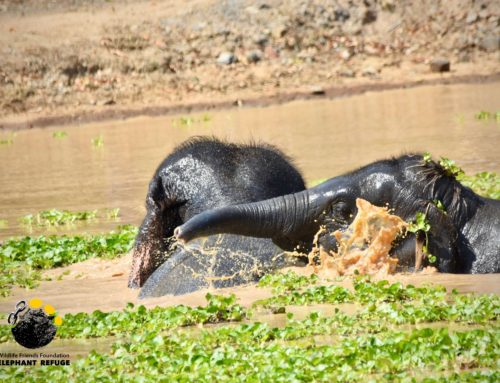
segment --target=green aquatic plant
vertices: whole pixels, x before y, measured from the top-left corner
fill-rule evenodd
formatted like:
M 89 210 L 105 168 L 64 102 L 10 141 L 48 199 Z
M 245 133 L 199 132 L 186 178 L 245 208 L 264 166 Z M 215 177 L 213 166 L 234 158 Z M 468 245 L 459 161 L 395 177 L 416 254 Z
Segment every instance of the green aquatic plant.
M 444 157 L 440 157 L 438 161 L 439 165 L 442 167 L 445 172 L 446 175 L 452 177 L 458 177 L 464 174 L 463 170 L 452 160 L 448 158 Z M 429 163 L 433 161 L 432 156 L 429 152 L 425 152 L 423 155 L 423 160 L 425 163 Z
M 202 115 L 200 119 L 201 122 L 210 122 L 212 120 L 212 116 L 206 113 Z
M 4 229 L 8 227 L 8 221 L 4 219 L 0 219 L 0 229 Z
M 323 285 L 308 288 L 304 290 L 296 290 L 290 291 L 256 302 L 256 305 L 261 305 L 265 307 L 277 307 L 291 305 L 303 305 L 323 303 L 344 303 L 353 301 L 352 293 L 344 287 L 332 285 L 328 286 Z
M 21 222 L 26 225 L 49 226 L 58 226 L 76 222 L 77 221 L 89 221 L 97 218 L 97 210 L 87 211 L 71 211 L 65 210 L 51 209 L 42 211 L 34 215 L 33 214 L 29 214 L 21 218 Z
M 53 209 L 41 211 L 34 215 L 30 213 L 19 220 L 25 225 L 32 226 L 32 225 L 41 226 L 57 226 L 70 224 L 78 222 L 89 221 L 93 221 L 100 217 L 104 217 L 110 219 L 118 219 L 120 208 L 116 208 L 112 209 L 104 209 L 100 211 L 98 210 L 74 211 Z
M 104 142 L 103 137 L 104 136 L 100 135 L 99 136 L 92 139 L 91 141 L 94 148 L 99 148 L 104 146 Z
M 432 202 L 436 207 L 444 213 L 446 214 L 446 209 L 444 205 L 441 200 L 435 199 Z
M 446 175 L 453 177 L 460 177 L 464 175 L 464 171 L 455 163 L 456 162 L 445 157 L 441 157 L 439 161 L 439 163 L 443 168 L 445 171 Z
M 108 209 L 105 211 L 108 219 L 117 219 L 119 218 L 120 208 L 114 208 L 112 209 Z
M 58 139 L 67 137 L 67 132 L 63 131 L 54 131 L 52 135 L 53 138 L 58 138 Z
M 324 285 L 308 287 L 305 289 L 299 289 L 289 290 L 266 299 L 258 301 L 254 304 L 266 307 L 275 307 L 291 305 L 329 304 L 350 303 L 355 302 L 364 304 L 374 302 L 383 302 L 410 301 L 418 299 L 424 296 L 430 299 L 440 299 L 446 295 L 446 290 L 441 287 L 417 287 L 410 285 L 405 287 L 400 283 L 396 283 L 390 284 L 386 281 L 373 282 L 361 276 L 354 280 L 354 292 L 345 287 L 334 285 Z
M 500 199 L 500 177 L 498 174 L 490 172 L 481 172 L 471 176 L 464 175 L 460 177 L 459 181 L 464 185 L 470 188 L 480 195 L 490 198 L 496 199 Z
M 41 278 L 40 270 L 63 266 L 82 261 L 94 257 L 111 259 L 128 252 L 132 247 L 137 231 L 136 227 L 128 225 L 119 227 L 116 231 L 101 235 L 66 235 L 58 236 L 54 235 L 34 237 L 27 236 L 3 241 L 0 246 L 0 259 L 3 269 L 0 278 L 0 295 L 7 296 L 12 286 L 33 288 Z
M 208 114 L 206 113 L 199 117 L 189 116 L 182 116 L 177 119 L 173 120 L 172 124 L 175 128 L 175 126 L 185 127 L 189 127 L 195 124 L 198 124 L 210 122 L 213 118 Z
M 475 119 L 485 121 L 491 120 L 489 119 L 492 118 L 493 115 L 494 114 L 488 111 L 479 111 L 474 115 Z
M 92 313 L 66 314 L 57 334 L 62 338 L 80 338 L 118 336 L 109 353 L 91 352 L 87 357 L 73 362 L 70 366 L 31 367 L 8 367 L 0 372 L 1 381 L 128 381 L 138 378 L 143 382 L 164 381 L 236 382 L 241 381 L 375 381 L 411 381 L 416 376 L 424 374 L 426 382 L 471 381 L 496 382 L 500 336 L 497 320 L 500 316 L 500 298 L 495 295 L 476 295 L 447 294 L 445 288 L 438 286 L 416 287 L 358 278 L 351 293 L 351 300 L 364 304 L 356 313 L 349 315 L 337 309 L 331 317 L 312 312 L 303 321 L 290 318 L 283 327 L 272 327 L 268 324 L 248 321 L 250 313 L 237 304 L 234 296 L 207 295 L 207 306 L 194 308 L 181 306 L 148 309 L 130 304 L 123 311 L 104 313 L 98 310 Z M 245 323 L 193 330 L 179 331 L 178 327 L 207 323 L 238 321 L 248 319 Z M 0 343 L 11 340 L 10 326 L 4 325 L 0 327 Z M 278 279 L 274 276 L 267 278 L 266 286 L 271 286 Z M 301 280 L 299 276 L 289 274 L 284 281 Z M 428 326 L 432 321 L 442 326 Z M 481 324 L 482 328 L 469 326 Z
M 309 276 L 302 276 L 292 271 L 288 271 L 285 273 L 280 273 L 268 274 L 262 277 L 259 281 L 257 285 L 259 287 L 271 287 L 274 294 L 278 294 L 287 291 L 296 290 L 306 286 L 315 285 L 319 280 L 317 274 L 312 274 Z
M 353 337 L 342 337 L 329 344 L 310 342 L 303 346 L 268 336 L 274 331 L 266 325 L 256 323 L 232 328 L 205 330 L 195 336 L 185 333 L 159 334 L 155 331 L 142 332 L 132 335 L 130 340 L 115 342 L 110 353 L 91 352 L 88 356 L 65 367 L 56 366 L 29 368 L 7 367 L 0 376 L 5 381 L 36 381 L 40 380 L 56 382 L 72 380 L 85 381 L 136 381 L 139 375 L 141 382 L 168 381 L 224 382 L 273 381 L 283 382 L 294 381 L 329 381 L 333 382 L 364 381 L 368 376 L 370 381 L 383 382 L 394 379 L 411 379 L 416 373 L 425 371 L 427 376 L 436 376 L 436 381 L 426 377 L 426 382 L 445 381 L 452 376 L 455 381 L 476 376 L 483 381 L 500 376 L 496 372 L 500 334 L 496 329 L 469 329 L 461 331 L 453 331 L 446 328 L 424 328 L 407 331 L 390 331 L 383 334 L 366 334 Z M 477 371 L 470 371 L 471 368 L 481 368 Z
M 15 135 L 13 132 L 9 137 L 0 139 L 0 145 L 12 145 L 14 142 Z
M 423 233 L 425 237 L 424 242 L 422 246 L 422 250 L 423 254 L 427 257 L 430 263 L 436 263 L 437 258 L 429 252 L 428 248 L 429 240 L 428 236 L 431 229 L 431 226 L 426 217 L 426 213 L 421 212 L 417 212 L 416 216 L 414 221 L 410 222 L 407 228 L 407 231 L 415 234 L 416 235 Z
M 90 314 L 82 313 L 64 315 L 63 324 L 58 330 L 58 335 L 62 338 L 83 338 L 135 334 L 151 331 L 161 332 L 171 328 L 200 324 L 236 321 L 240 321 L 246 317 L 246 310 L 240 305 L 236 303 L 236 297 L 232 295 L 227 296 L 213 295 L 209 293 L 205 296 L 208 304 L 204 307 L 192 307 L 181 305 L 163 308 L 159 307 L 148 309 L 141 305 L 136 307 L 130 302 L 125 310 L 105 313 L 97 310 Z

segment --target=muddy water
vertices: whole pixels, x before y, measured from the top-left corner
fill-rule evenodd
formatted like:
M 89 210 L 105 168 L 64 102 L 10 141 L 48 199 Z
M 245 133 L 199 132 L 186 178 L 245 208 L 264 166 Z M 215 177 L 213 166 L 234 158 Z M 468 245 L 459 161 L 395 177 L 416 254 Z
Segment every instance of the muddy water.
M 120 222 L 139 224 L 144 213 L 143 204 L 148 182 L 157 165 L 176 145 L 195 135 L 213 135 L 233 141 L 261 140 L 275 144 L 293 157 L 308 181 L 334 176 L 374 160 L 410 151 L 427 151 L 454 159 L 469 172 L 484 170 L 500 172 L 500 126 L 494 122 L 482 122 L 474 120 L 474 114 L 481 110 L 496 112 L 500 95 L 500 83 L 478 85 L 431 86 L 373 93 L 343 99 L 295 102 L 285 105 L 256 109 L 240 109 L 208 113 L 210 121 L 204 121 L 201 114 L 189 116 L 181 123 L 178 116 L 158 118 L 142 118 L 70 127 L 20 131 L 14 136 L 12 145 L 0 145 L 0 220 L 7 220 L 9 227 L 0 229 L 0 239 L 24 233 L 17 221 L 19 217 L 45 209 L 54 208 L 75 210 L 120 207 L 122 217 Z M 101 231 L 115 227 L 116 223 L 101 219 L 98 223 L 75 229 L 81 231 Z M 68 137 L 60 139 L 53 138 L 53 131 L 66 130 Z M 90 140 L 102 136 L 103 146 L 96 149 Z M 7 132 L 0 132 L 0 140 L 11 137 Z
M 12 138 L 7 132 L 0 132 L 0 139 L 13 138 L 13 144 L 0 146 L 0 220 L 7 220 L 7 227 L 0 228 L 0 239 L 27 233 L 17 222 L 24 215 L 52 208 L 75 210 L 121 208 L 121 223 L 139 224 L 144 214 L 143 204 L 148 182 L 157 165 L 176 145 L 195 135 L 212 135 L 232 141 L 262 140 L 277 145 L 294 158 L 308 181 L 334 176 L 377 159 L 411 151 L 427 151 L 454 159 L 469 173 L 485 170 L 500 172 L 500 124 L 493 122 L 482 122 L 474 120 L 474 114 L 481 110 L 498 111 L 500 96 L 500 83 L 481 85 L 434 86 L 367 94 L 344 99 L 299 102 L 259 109 L 241 109 L 208 113 L 209 119 L 200 114 L 182 117 L 142 118 L 70 127 L 20 131 Z M 137 291 L 128 290 L 126 286 L 130 255 L 114 261 L 93 260 L 48 272 L 54 280 L 42 282 L 39 288 L 28 292 L 17 287 L 9 297 L 0 299 L 0 313 L 9 313 L 18 300 L 36 296 L 54 305 L 61 314 L 71 312 L 122 309 L 127 302 L 137 302 Z M 432 275 L 397 275 L 389 278 L 419 285 L 432 281 L 463 292 L 500 293 L 500 275 L 481 276 L 436 274 Z M 187 296 L 158 298 L 145 301 L 146 306 L 180 304 L 205 305 L 205 290 Z M 269 291 L 251 286 L 231 289 L 220 293 L 235 292 L 244 306 L 269 296 Z M 73 231 L 101 232 L 116 227 L 116 222 L 102 219 L 89 225 L 73 227 Z M 61 342 L 51 345 L 57 349 L 72 349 L 77 354 L 95 347 L 86 343 L 69 345 Z M 60 139 L 53 138 L 53 132 L 61 130 L 67 131 L 67 137 Z M 98 136 L 102 136 L 103 146 L 96 148 L 90 141 Z M 278 326 L 286 317 L 277 315 L 268 320 Z M 298 317 L 309 311 L 298 309 Z M 104 341 L 104 349 L 110 346 Z

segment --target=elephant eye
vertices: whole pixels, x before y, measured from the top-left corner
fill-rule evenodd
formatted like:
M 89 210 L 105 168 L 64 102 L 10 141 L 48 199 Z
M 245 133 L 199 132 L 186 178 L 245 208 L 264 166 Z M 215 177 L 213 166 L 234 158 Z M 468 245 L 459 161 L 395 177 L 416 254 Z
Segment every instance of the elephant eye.
M 331 214 L 333 219 L 346 222 L 350 221 L 351 215 L 351 210 L 349 206 L 346 202 L 341 201 L 336 203 L 331 206 Z

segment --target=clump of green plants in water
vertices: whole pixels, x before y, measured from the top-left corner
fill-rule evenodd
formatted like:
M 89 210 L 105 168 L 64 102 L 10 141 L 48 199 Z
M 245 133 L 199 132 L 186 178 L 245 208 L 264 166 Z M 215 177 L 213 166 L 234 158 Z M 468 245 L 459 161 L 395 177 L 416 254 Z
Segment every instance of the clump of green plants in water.
M 359 279 L 350 293 L 353 300 L 365 303 L 363 308 L 351 316 L 337 309 L 333 316 L 326 317 L 314 312 L 303 320 L 294 320 L 290 315 L 284 327 L 272 327 L 265 323 L 249 322 L 228 326 L 206 328 L 200 331 L 178 331 L 178 327 L 191 324 L 241 320 L 250 314 L 236 304 L 234 297 L 207 296 L 207 307 L 189 308 L 182 306 L 148 309 L 130 306 L 121 312 L 66 315 L 57 335 L 66 338 L 117 335 L 129 335 L 116 341 L 109 353 L 91 352 L 88 356 L 65 367 L 57 366 L 29 368 L 7 367 L 0 375 L 4 381 L 69 381 L 130 381 L 140 376 L 142 381 L 198 381 L 202 382 L 275 381 L 372 381 L 376 382 L 397 381 L 413 382 L 416 376 L 425 376 L 424 382 L 456 382 L 467 381 L 496 382 L 500 376 L 497 372 L 500 332 L 496 322 L 500 314 L 499 296 L 449 295 L 443 287 L 414 287 Z M 1 326 L 0 340 L 7 341 L 9 326 Z M 443 322 L 443 326 L 425 326 L 430 322 Z M 420 323 L 419 327 L 403 327 L 399 325 Z M 296 275 L 295 281 L 302 286 L 302 279 Z M 453 323 L 462 323 L 461 327 L 454 329 Z M 286 281 L 293 280 L 293 276 L 288 274 Z
M 117 219 L 119 218 L 120 208 L 114 208 L 112 209 L 106 209 L 105 212 L 108 219 Z
M 41 211 L 34 215 L 33 214 L 29 214 L 21 218 L 21 222 L 26 225 L 49 226 L 55 226 L 73 223 L 77 221 L 88 221 L 96 219 L 98 210 L 86 211 L 71 211 L 65 210 L 51 209 L 47 210 Z
M 486 121 L 490 119 L 492 115 L 492 113 L 488 111 L 478 111 L 474 116 L 477 120 L 481 120 Z
M 187 116 L 182 116 L 172 122 L 172 124 L 175 128 L 177 126 L 184 127 L 189 127 L 195 124 L 206 123 L 211 121 L 212 117 L 208 114 L 203 114 L 203 115 L 199 117 Z
M 183 334 L 164 336 L 152 332 L 133 336 L 132 341 L 116 343 L 109 354 L 93 353 L 67 367 L 7 368 L 5 378 L 14 381 L 67 381 L 72 378 L 82 381 L 137 381 L 137 376 L 142 381 L 194 381 L 198 382 L 321 381 L 341 382 L 364 381 L 369 377 L 369 382 L 406 381 L 412 382 L 416 372 L 425 373 L 425 382 L 457 382 L 470 381 L 495 382 L 500 375 L 495 370 L 497 358 L 495 344 L 500 338 L 493 330 L 452 331 L 426 328 L 407 332 L 395 332 L 383 337 L 368 335 L 351 339 L 345 338 L 335 344 L 304 347 L 284 343 L 279 341 L 238 343 L 222 343 L 217 346 L 207 347 L 203 338 L 194 340 Z M 259 327 L 251 329 L 258 336 Z M 469 371 L 470 367 L 482 369 Z
M 137 334 L 151 331 L 164 332 L 169 329 L 200 324 L 240 321 L 248 317 L 249 312 L 236 302 L 236 296 L 232 294 L 228 296 L 216 295 L 207 293 L 205 297 L 207 302 L 206 306 L 200 307 L 193 307 L 181 305 L 166 307 L 156 307 L 148 310 L 144 305 L 135 306 L 130 302 L 123 311 L 104 312 L 97 310 L 92 313 L 65 314 L 63 321 L 63 325 L 58 328 L 57 334 L 58 338 L 90 338 L 114 336 L 127 336 L 132 333 Z M 11 340 L 10 326 L 6 325 L 0 325 L 0 343 Z
M 67 137 L 67 133 L 64 131 L 54 131 L 52 135 L 53 138 L 57 138 L 59 139 Z
M 271 287 L 274 294 L 278 294 L 282 293 L 286 291 L 298 289 L 303 287 L 312 285 L 316 284 L 320 280 L 316 274 L 312 274 L 309 276 L 302 276 L 297 274 L 292 271 L 287 271 L 289 272 L 283 273 L 267 274 L 260 279 L 257 285 L 259 287 Z
M 498 111 L 495 113 L 487 111 L 479 111 L 474 115 L 475 119 L 482 121 L 486 121 L 493 120 L 497 122 L 497 123 L 500 122 L 500 111 Z
M 116 208 L 114 209 L 104 209 L 100 211 L 96 209 L 95 210 L 79 211 L 73 211 L 53 209 L 41 211 L 34 215 L 33 214 L 29 214 L 21 218 L 21 222 L 25 225 L 32 226 L 32 225 L 41 226 L 57 226 L 70 224 L 83 221 L 91 221 L 96 219 L 99 217 L 105 217 L 109 219 L 118 219 L 120 208 Z
M 58 235 L 32 237 L 28 236 L 6 240 L 0 246 L 0 259 L 3 269 L 0 278 L 0 295 L 5 296 L 9 294 L 10 288 L 14 285 L 27 288 L 34 288 L 41 279 L 40 270 L 63 266 L 82 261 L 94 257 L 111 259 L 128 252 L 132 247 L 137 231 L 136 227 L 128 225 L 119 227 L 116 231 L 101 235 Z
M 459 181 L 464 185 L 471 188 L 477 193 L 483 196 L 495 199 L 500 199 L 500 176 L 495 173 L 487 172 L 481 172 L 471 176 L 464 175 L 460 177 Z
M 99 136 L 92 139 L 91 141 L 94 148 L 100 148 L 104 146 L 104 140 L 102 135 L 99 135 Z
M 425 237 L 422 247 L 422 253 L 426 256 L 430 263 L 436 263 L 437 258 L 429 252 L 428 247 L 429 240 L 428 235 L 431 229 L 431 226 L 428 221 L 425 213 L 421 212 L 417 212 L 416 216 L 414 221 L 409 224 L 406 231 L 413 233 L 417 235 L 423 233 Z M 439 201 L 435 202 L 436 206 L 440 209 L 444 209 L 443 204 Z
M 12 145 L 14 142 L 15 134 L 9 134 L 11 135 L 6 138 L 1 138 L 0 141 L 0 145 Z
M 133 334 L 151 331 L 160 332 L 172 328 L 197 324 L 240 321 L 246 317 L 246 310 L 240 305 L 236 303 L 236 297 L 232 295 L 226 296 L 208 294 L 206 296 L 207 303 L 205 307 L 192 307 L 181 305 L 163 308 L 159 307 L 148 309 L 141 305 L 136 307 L 130 302 L 125 310 L 105 313 L 100 311 L 95 311 L 91 314 L 82 313 L 76 314 L 68 314 L 64 316 L 64 325 L 58 329 L 58 336 L 65 338 L 83 338 Z
M 0 219 L 0 229 L 3 229 L 8 227 L 8 221 L 4 219 Z
M 357 302 L 363 304 L 373 302 L 382 302 L 407 301 L 414 300 L 421 297 L 434 298 L 441 298 L 446 295 L 446 290 L 442 288 L 415 287 L 411 285 L 405 287 L 400 283 L 390 284 L 386 281 L 372 282 L 364 277 L 358 277 L 354 282 L 354 292 L 345 287 L 334 285 L 327 285 L 311 286 L 301 290 L 298 285 L 284 293 L 280 293 L 270 298 L 255 302 L 257 305 L 261 305 L 265 307 L 295 305 L 323 304 L 328 303 L 332 304 Z M 302 283 L 300 287 L 305 286 Z

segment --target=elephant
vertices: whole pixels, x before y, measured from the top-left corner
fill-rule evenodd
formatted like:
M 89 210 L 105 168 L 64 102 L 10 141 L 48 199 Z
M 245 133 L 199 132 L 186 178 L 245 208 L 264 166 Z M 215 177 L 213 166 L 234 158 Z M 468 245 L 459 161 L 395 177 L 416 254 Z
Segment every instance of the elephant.
M 407 154 L 401 156 L 374 162 L 351 172 L 330 179 L 310 189 L 257 202 L 222 207 L 201 213 L 177 228 L 174 233 L 178 240 L 186 242 L 198 237 L 218 233 L 227 233 L 270 239 L 284 249 L 290 249 L 299 246 L 310 248 L 315 235 L 321 227 L 325 229 L 319 239 L 319 245 L 329 250 L 336 250 L 336 240 L 331 234 L 336 230 L 345 231 L 357 213 L 356 198 L 362 198 L 377 206 L 389 206 L 394 214 L 409 222 L 414 220 L 420 211 L 430 225 L 428 236 L 428 250 L 436 259 L 436 266 L 440 272 L 457 273 L 495 273 L 500 271 L 500 201 L 480 196 L 459 182 L 451 170 L 419 154 Z M 391 253 L 398 258 L 400 265 L 410 267 L 415 264 L 415 243 L 419 234 L 410 233 L 392 246 Z
M 305 190 L 304 180 L 289 158 L 276 148 L 266 144 L 239 144 L 227 143 L 212 137 L 195 137 L 180 145 L 161 162 L 150 181 L 146 199 L 146 214 L 135 240 L 132 257 L 132 265 L 128 284 L 130 288 L 142 288 L 139 296 L 143 298 L 171 294 L 178 295 L 201 289 L 210 285 L 214 287 L 229 287 L 256 280 L 263 274 L 287 264 L 294 264 L 300 260 L 290 258 L 269 239 L 243 237 L 235 235 L 216 235 L 188 246 L 179 246 L 173 238 L 174 229 L 196 215 L 207 210 L 235 204 L 254 202 Z

